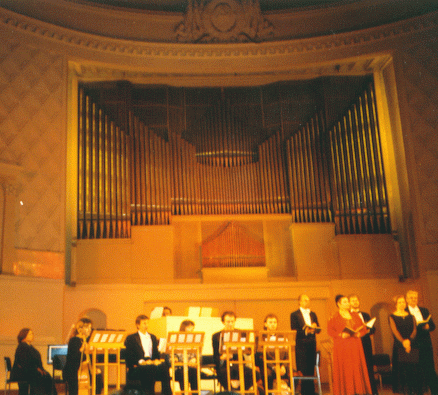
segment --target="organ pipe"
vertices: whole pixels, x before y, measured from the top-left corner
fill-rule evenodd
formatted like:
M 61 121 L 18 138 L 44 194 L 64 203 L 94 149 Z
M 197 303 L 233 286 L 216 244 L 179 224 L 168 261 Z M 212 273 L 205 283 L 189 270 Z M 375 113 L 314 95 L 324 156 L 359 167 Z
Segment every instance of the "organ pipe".
M 251 133 L 247 133 L 244 113 L 237 115 L 229 103 L 224 102 L 202 116 L 197 125 L 197 142 L 193 143 L 184 139 L 180 133 L 168 129 L 167 137 L 146 126 L 132 111 L 127 114 L 126 131 L 115 123 L 81 88 L 79 92 L 78 119 L 78 201 L 77 238 L 99 238 L 130 237 L 130 226 L 159 225 L 170 224 L 173 215 L 273 214 L 290 212 L 293 222 L 335 222 L 337 233 L 390 233 L 388 206 L 374 92 L 372 83 L 337 122 L 328 130 L 322 112 L 318 112 L 304 125 L 286 138 L 284 129 L 274 132 L 256 147 Z

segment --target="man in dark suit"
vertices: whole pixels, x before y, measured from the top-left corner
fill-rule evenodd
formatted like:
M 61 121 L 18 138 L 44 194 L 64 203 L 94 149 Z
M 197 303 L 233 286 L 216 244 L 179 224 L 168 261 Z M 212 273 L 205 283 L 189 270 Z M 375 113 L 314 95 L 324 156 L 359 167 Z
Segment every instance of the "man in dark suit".
M 378 394 L 377 386 L 374 374 L 373 353 L 371 337 L 375 332 L 375 328 L 373 325 L 368 331 L 368 333 L 361 338 L 363 348 L 366 361 L 371 388 L 374 395 Z M 358 313 L 365 325 L 371 318 L 369 314 L 360 310 L 360 302 L 357 295 L 349 295 L 350 307 L 352 312 Z
M 158 350 L 158 340 L 154 334 L 147 333 L 149 318 L 145 315 L 139 315 L 136 319 L 136 324 L 138 332 L 128 335 L 125 341 L 126 350 L 125 355 L 128 376 L 128 380 L 139 380 L 143 389 L 147 395 L 154 395 L 154 387 L 156 381 L 161 381 L 163 395 L 171 395 L 169 365 L 162 359 L 160 359 L 160 354 Z
M 416 342 L 419 349 L 419 367 L 422 374 L 423 385 L 429 388 L 432 395 L 438 395 L 438 378 L 435 370 L 433 350 L 430 332 L 434 331 L 436 327 L 431 317 L 427 322 L 421 322 L 427 320 L 430 315 L 428 308 L 418 306 L 418 291 L 409 290 L 406 295 L 407 306 L 406 310 L 412 315 L 414 316 L 417 322 L 417 331 Z
M 320 332 L 319 324 L 316 314 L 310 310 L 310 300 L 308 296 L 303 294 L 298 297 L 299 309 L 294 312 L 290 315 L 291 330 L 296 330 L 296 362 L 297 370 L 301 372 L 305 376 L 314 376 L 315 372 L 316 352 L 316 338 L 315 334 Z M 314 395 L 314 382 L 310 380 L 301 380 L 301 395 Z
M 219 383 L 226 391 L 229 390 L 228 385 L 228 380 L 230 380 L 230 385 L 231 391 L 239 389 L 240 385 L 238 366 L 237 365 L 231 366 L 230 373 L 231 378 L 228 378 L 226 362 L 226 354 L 223 349 L 223 331 L 219 331 L 212 335 L 213 356 Z M 226 311 L 221 315 L 221 320 L 224 325 L 223 330 L 229 330 L 231 331 L 235 329 L 236 316 L 234 312 L 230 311 Z M 246 366 L 244 368 L 244 377 L 245 389 L 247 390 L 253 386 L 253 376 L 252 371 L 253 370 Z M 237 355 L 233 355 L 231 359 L 237 360 Z M 255 380 L 260 380 L 257 376 Z M 260 388 L 258 393 L 261 393 Z

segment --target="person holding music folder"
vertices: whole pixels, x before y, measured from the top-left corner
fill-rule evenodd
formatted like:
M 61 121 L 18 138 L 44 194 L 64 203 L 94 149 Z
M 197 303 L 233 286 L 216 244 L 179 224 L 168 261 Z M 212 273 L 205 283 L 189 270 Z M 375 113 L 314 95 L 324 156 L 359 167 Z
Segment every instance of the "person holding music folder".
M 334 314 L 328 323 L 328 334 L 332 337 L 334 342 L 333 353 L 333 395 L 363 395 L 372 393 L 365 357 L 360 337 L 364 336 L 368 331 L 358 314 L 350 311 L 350 305 L 348 297 L 341 295 L 337 295 L 335 299 L 338 308 L 338 312 Z
M 223 348 L 223 331 L 231 331 L 235 329 L 236 315 L 233 311 L 226 311 L 221 315 L 221 320 L 224 326 L 223 330 L 215 333 L 212 336 L 212 340 L 213 356 L 219 383 L 226 390 L 228 390 L 228 380 L 230 380 L 230 384 L 231 390 L 238 390 L 240 387 L 239 372 L 237 364 L 230 367 L 230 377 L 228 377 L 226 364 L 227 356 Z M 252 369 L 247 366 L 244 366 L 244 383 L 246 391 L 253 386 L 253 376 Z M 256 381 L 260 384 L 257 389 L 260 395 L 264 395 L 264 393 L 261 382 L 260 377 L 256 377 Z M 237 360 L 237 354 L 231 356 L 230 360 Z
M 438 378 L 435 370 L 433 348 L 430 333 L 435 330 L 435 324 L 427 308 L 418 306 L 418 292 L 411 290 L 406 293 L 407 311 L 416 318 L 417 324 L 417 333 L 416 340 L 419 350 L 419 359 L 420 369 L 422 376 L 422 380 L 425 387 L 429 387 L 432 395 L 438 395 Z
M 355 294 L 349 296 L 349 299 L 351 312 L 354 312 L 358 314 L 362 321 L 367 327 L 368 331 L 361 339 L 367 365 L 372 392 L 374 395 L 378 395 L 377 384 L 374 375 L 373 352 L 371 337 L 375 332 L 375 327 L 372 320 L 369 314 L 363 311 L 360 311 L 360 302 L 358 296 Z
M 188 355 L 188 365 L 189 363 L 188 372 L 188 379 L 192 393 L 197 393 L 198 389 L 197 364 L 196 357 L 196 353 Z M 180 388 L 183 392 L 185 388 L 184 381 L 184 371 L 182 367 L 175 368 L 175 380 L 179 382 Z M 195 323 L 190 320 L 184 320 L 180 325 L 179 332 L 194 332 Z M 183 359 L 183 354 L 175 354 L 175 358 L 181 363 Z
M 50 373 L 44 370 L 40 352 L 32 346 L 34 335 L 32 330 L 28 328 L 22 328 L 17 336 L 18 344 L 15 354 L 14 363 L 11 372 L 10 379 L 14 381 L 22 381 L 19 385 L 19 395 L 56 395 L 56 389 Z
M 303 376 L 314 376 L 316 357 L 316 334 L 320 333 L 321 329 L 319 325 L 317 316 L 314 312 L 310 310 L 310 299 L 307 295 L 303 294 L 298 297 L 299 309 L 290 314 L 290 320 L 291 330 L 296 330 L 296 361 L 297 371 L 301 372 Z M 314 382 L 310 380 L 303 380 L 301 383 L 301 395 L 315 395 Z
M 394 298 L 395 306 L 395 311 L 389 317 L 389 324 L 394 337 L 392 363 L 393 393 L 414 394 L 419 395 L 423 393 L 418 368 L 419 352 L 415 340 L 417 333 L 417 327 L 415 317 L 406 311 L 406 301 L 404 295 L 399 295 Z
M 147 395 L 155 395 L 154 387 L 156 381 L 161 381 L 162 389 L 161 393 L 164 395 L 172 395 L 170 383 L 169 364 L 162 359 L 158 350 L 158 340 L 156 336 L 148 332 L 149 317 L 145 315 L 139 315 L 135 321 L 138 331 L 127 336 L 125 340 L 125 357 L 127 369 L 127 380 L 139 380 L 142 388 Z

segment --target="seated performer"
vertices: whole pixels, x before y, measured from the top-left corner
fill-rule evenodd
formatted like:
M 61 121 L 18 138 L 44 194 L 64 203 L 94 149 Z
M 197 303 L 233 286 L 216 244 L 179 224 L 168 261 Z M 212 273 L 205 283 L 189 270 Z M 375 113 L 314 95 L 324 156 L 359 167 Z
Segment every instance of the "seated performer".
M 219 382 L 225 390 L 228 390 L 228 380 L 230 380 L 230 384 L 231 390 L 237 390 L 240 388 L 240 384 L 238 366 L 236 365 L 231 366 L 230 373 L 231 377 L 227 378 L 227 369 L 226 362 L 227 356 L 222 347 L 223 345 L 223 331 L 220 331 L 213 334 L 212 338 L 213 354 L 214 361 L 216 366 L 216 370 Z M 221 320 L 224 325 L 223 330 L 234 330 L 235 326 L 236 316 L 234 312 L 230 311 L 226 311 L 221 315 Z M 244 370 L 244 377 L 245 389 L 247 390 L 253 386 L 253 376 L 252 369 L 245 365 Z M 229 360 L 237 360 L 237 354 L 234 354 Z M 260 386 L 258 389 L 260 394 L 264 393 Z M 261 386 L 261 381 L 259 377 L 257 377 L 257 381 Z
M 278 321 L 278 317 L 274 314 L 268 314 L 264 320 L 264 331 L 273 333 L 277 331 Z M 281 364 L 280 370 L 282 385 L 286 390 L 290 389 L 290 377 L 289 366 L 286 364 Z M 276 378 L 275 365 L 267 363 L 267 367 L 268 387 L 270 389 L 274 388 L 274 381 Z M 274 351 L 270 352 L 267 352 L 266 355 L 267 360 L 271 360 L 275 359 Z M 262 354 L 261 365 L 259 366 L 263 377 L 265 373 L 264 370 L 264 365 L 263 356 Z M 282 351 L 280 354 L 280 359 L 286 359 L 287 357 L 286 351 Z M 265 336 L 269 336 L 269 334 L 265 334 Z
M 190 385 L 190 389 L 192 390 L 192 394 L 197 392 L 198 388 L 197 366 L 196 353 L 188 355 L 188 378 Z M 181 391 L 184 391 L 184 371 L 182 367 L 178 367 L 175 371 L 175 380 L 179 382 Z M 181 323 L 179 331 L 182 332 L 193 332 L 195 325 L 193 321 L 189 320 L 185 320 Z M 182 362 L 183 354 L 175 354 L 175 358 L 180 362 Z
M 143 389 L 147 395 L 154 395 L 154 387 L 156 381 L 161 381 L 163 395 L 172 395 L 170 384 L 169 365 L 162 359 L 160 359 L 160 354 L 158 350 L 158 340 L 154 334 L 147 333 L 149 318 L 145 315 L 139 315 L 135 320 L 138 332 L 128 335 L 125 341 L 126 353 L 125 352 L 126 365 L 128 370 L 127 375 L 127 380 L 139 380 Z
M 18 346 L 16 350 L 14 362 L 11 373 L 11 380 L 18 381 L 23 381 L 23 383 L 19 383 L 19 395 L 43 395 L 56 395 L 56 389 L 51 376 L 43 367 L 41 356 L 40 352 L 32 346 L 32 344 L 34 338 L 33 331 L 28 328 L 22 328 L 17 336 Z

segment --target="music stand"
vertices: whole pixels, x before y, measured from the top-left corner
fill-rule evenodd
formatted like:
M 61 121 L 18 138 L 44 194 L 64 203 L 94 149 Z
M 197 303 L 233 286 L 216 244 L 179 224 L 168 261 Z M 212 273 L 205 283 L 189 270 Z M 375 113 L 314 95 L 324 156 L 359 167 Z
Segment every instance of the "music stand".
M 237 366 L 239 375 L 239 379 L 240 389 L 237 391 L 243 395 L 248 393 L 257 394 L 256 366 L 255 361 L 255 334 L 254 330 L 243 330 L 236 329 L 232 330 L 223 330 L 221 335 L 222 343 L 222 351 L 226 353 L 227 375 L 228 392 L 236 392 L 236 390 L 231 388 L 231 366 Z M 253 390 L 246 390 L 245 385 L 245 367 L 252 369 L 252 386 Z M 237 359 L 235 359 L 236 353 L 237 355 Z
M 190 395 L 189 380 L 189 354 L 196 354 L 196 364 L 198 387 L 198 391 L 200 394 L 200 365 L 201 351 L 203 346 L 204 332 L 170 332 L 168 333 L 166 350 L 170 355 L 172 369 L 173 373 L 172 388 L 173 393 L 175 394 L 175 372 L 176 368 L 181 367 L 183 368 L 184 385 L 184 390 L 179 392 L 185 395 Z M 178 358 L 182 353 L 182 361 Z
M 114 366 L 117 370 L 117 378 L 116 389 L 120 389 L 121 383 L 120 349 L 124 347 L 124 343 L 126 336 L 126 332 L 122 330 L 94 330 L 90 339 L 89 344 L 92 348 L 93 355 L 92 368 L 92 395 L 96 395 L 96 378 L 97 366 L 103 366 L 103 394 L 108 395 L 108 374 L 109 366 Z M 97 362 L 97 354 L 104 353 L 104 359 L 103 363 Z M 116 361 L 109 363 L 109 351 L 116 356 Z
M 259 333 L 258 346 L 262 348 L 263 354 L 264 379 L 266 392 L 275 395 L 281 395 L 285 394 L 294 395 L 294 391 L 293 374 L 295 366 L 295 344 L 296 331 L 277 332 L 269 332 L 265 331 Z M 289 369 L 290 389 L 282 388 L 281 369 L 282 365 Z M 269 372 L 268 367 L 275 372 L 276 385 L 273 385 L 273 388 L 269 388 L 268 380 L 269 378 Z

